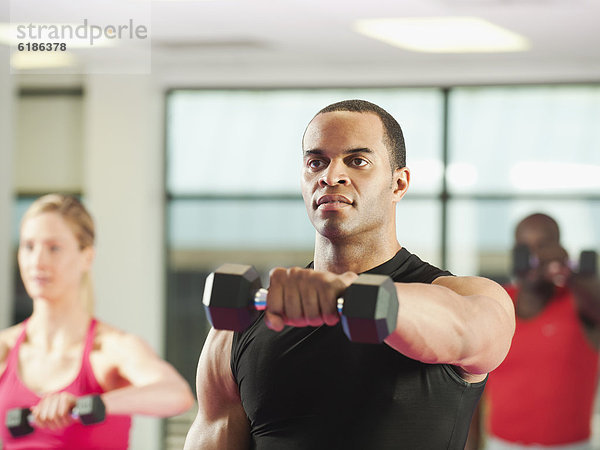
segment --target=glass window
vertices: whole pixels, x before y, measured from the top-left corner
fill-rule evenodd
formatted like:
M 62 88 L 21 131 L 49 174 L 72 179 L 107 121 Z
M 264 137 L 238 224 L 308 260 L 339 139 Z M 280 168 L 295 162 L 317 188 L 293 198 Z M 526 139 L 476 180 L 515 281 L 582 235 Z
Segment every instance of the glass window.
M 523 199 L 507 200 L 454 200 L 449 202 L 449 231 L 448 266 L 456 274 L 469 275 L 484 274 L 496 279 L 507 279 L 511 270 L 511 252 L 513 245 L 514 230 L 519 221 L 528 215 L 537 212 L 548 214 L 558 222 L 561 230 L 561 242 L 573 261 L 577 261 L 582 250 L 596 250 L 600 248 L 600 201 L 576 200 L 558 200 L 549 198 L 536 200 Z
M 425 261 L 438 266 L 442 265 L 441 256 L 441 203 L 437 200 L 411 199 L 409 194 L 399 202 L 396 211 L 396 226 L 398 239 L 401 245 L 411 252 L 415 254 Z
M 600 135 L 597 131 L 600 120 L 600 87 L 578 86 L 535 87 L 462 88 L 451 90 L 449 100 L 449 147 L 448 186 L 451 193 L 538 193 L 552 195 L 579 193 L 597 193 L 600 188 Z
M 250 249 L 266 251 L 270 249 L 284 248 L 291 249 L 313 248 L 314 230 L 309 220 L 302 200 L 243 199 L 239 200 L 195 200 L 182 199 L 171 201 L 168 207 L 169 229 L 169 241 L 172 249 L 218 249 L 227 250 L 236 249 L 241 250 Z
M 371 101 L 383 107 L 398 120 L 405 134 L 408 166 L 412 169 L 414 182 L 411 188 L 413 192 L 435 192 L 441 186 L 442 93 L 435 89 L 340 89 L 336 90 L 232 90 L 173 91 L 167 99 L 167 191 L 173 195 L 211 193 L 244 194 L 298 193 L 301 164 L 301 140 L 305 128 L 316 112 L 330 103 L 351 98 L 360 98 Z

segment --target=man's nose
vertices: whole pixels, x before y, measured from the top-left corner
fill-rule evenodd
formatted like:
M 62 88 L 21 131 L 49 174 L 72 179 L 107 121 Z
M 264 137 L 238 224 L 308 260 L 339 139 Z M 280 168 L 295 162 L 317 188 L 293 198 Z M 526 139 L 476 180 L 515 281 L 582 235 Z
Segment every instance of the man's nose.
M 320 187 L 330 186 L 334 186 L 339 184 L 346 185 L 350 183 L 350 179 L 349 179 L 345 164 L 342 162 L 336 162 L 332 161 L 328 166 L 322 173 L 322 175 L 319 180 Z

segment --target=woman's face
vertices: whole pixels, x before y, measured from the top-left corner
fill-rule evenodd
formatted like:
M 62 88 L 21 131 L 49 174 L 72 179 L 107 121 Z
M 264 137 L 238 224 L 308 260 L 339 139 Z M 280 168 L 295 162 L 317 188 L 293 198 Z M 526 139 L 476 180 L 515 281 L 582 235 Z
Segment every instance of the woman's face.
M 68 296 L 78 295 L 83 274 L 90 270 L 93 257 L 93 250 L 91 246 L 82 250 L 76 237 L 69 225 L 58 213 L 49 212 L 39 214 L 28 219 L 22 224 L 18 254 L 18 260 L 21 276 L 28 294 L 33 298 L 43 298 L 49 300 L 59 299 Z

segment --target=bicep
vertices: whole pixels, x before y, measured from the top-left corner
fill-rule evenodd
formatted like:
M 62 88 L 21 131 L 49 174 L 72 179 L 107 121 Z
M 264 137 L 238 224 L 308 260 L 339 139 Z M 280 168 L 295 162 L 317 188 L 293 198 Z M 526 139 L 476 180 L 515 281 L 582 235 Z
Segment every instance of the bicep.
M 514 306 L 509 296 L 504 288 L 497 283 L 486 278 L 473 276 L 464 277 L 444 276 L 436 279 L 432 284 L 443 286 L 462 296 L 468 297 L 475 296 L 481 296 L 490 299 L 502 309 L 506 314 L 509 322 L 514 323 Z
M 446 287 L 460 296 L 461 301 L 457 303 L 457 307 L 461 314 L 464 326 L 463 331 L 466 337 L 465 346 L 468 350 L 462 354 L 455 364 L 470 374 L 483 374 L 495 369 L 504 359 L 510 347 L 515 329 L 515 313 L 513 303 L 506 291 L 498 284 L 491 280 L 481 277 L 440 277 L 433 282 L 438 285 Z
M 205 449 L 240 449 L 247 448 L 249 444 L 249 423 L 241 402 L 237 385 L 233 377 L 229 363 L 230 359 L 233 336 L 233 332 L 225 331 L 217 331 L 211 329 L 200 356 L 198 366 L 196 378 L 196 386 L 198 402 L 198 413 L 186 439 L 186 449 L 200 448 Z
M 230 367 L 230 359 L 233 337 L 233 332 L 215 330 L 211 329 L 208 335 L 199 358 L 196 376 L 196 387 L 199 405 L 199 411 L 204 413 L 208 418 L 223 415 L 223 410 L 231 404 L 241 403 L 237 386 Z

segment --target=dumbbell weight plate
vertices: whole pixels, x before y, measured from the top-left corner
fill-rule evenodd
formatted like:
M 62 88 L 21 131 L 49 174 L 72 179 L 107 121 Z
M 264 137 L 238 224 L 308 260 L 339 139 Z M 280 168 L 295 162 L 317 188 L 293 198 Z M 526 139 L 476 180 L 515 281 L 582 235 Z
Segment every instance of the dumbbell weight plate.
M 205 282 L 203 301 L 208 319 L 215 329 L 223 329 L 237 331 L 242 331 L 252 324 L 256 317 L 257 313 L 254 307 L 254 294 L 261 286 L 260 276 L 254 267 L 249 265 L 233 264 L 224 264 L 208 276 Z
M 8 410 L 6 416 L 5 421 L 5 425 L 13 437 L 18 437 L 26 435 L 31 433 L 35 430 L 29 422 L 29 416 L 32 412 L 26 408 L 13 408 L 15 409 Z
M 590 250 L 585 250 L 580 253 L 579 264 L 578 272 L 582 275 L 587 275 L 591 276 L 596 275 L 597 271 L 597 252 Z
M 354 342 L 373 343 L 380 343 L 390 334 L 394 331 L 396 327 L 399 305 L 395 286 L 391 278 L 387 276 L 370 274 L 362 274 L 344 291 L 343 306 L 341 320 L 344 331 L 350 340 Z
M 105 411 L 105 406 L 100 396 L 96 395 L 82 396 L 77 401 L 76 407 L 73 410 L 73 415 L 79 419 L 83 425 L 89 425 L 101 422 L 105 419 L 106 412 Z

